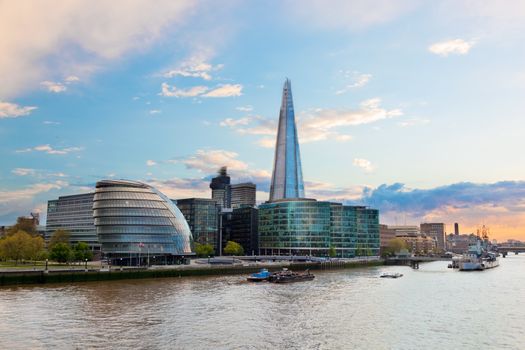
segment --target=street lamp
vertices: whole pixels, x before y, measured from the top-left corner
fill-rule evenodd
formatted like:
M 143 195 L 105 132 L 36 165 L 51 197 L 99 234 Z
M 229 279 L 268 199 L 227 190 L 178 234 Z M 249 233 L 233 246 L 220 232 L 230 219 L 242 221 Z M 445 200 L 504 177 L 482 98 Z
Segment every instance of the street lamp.
M 46 262 L 45 267 L 45 273 L 48 273 L 48 259 L 46 259 L 45 262 Z
M 122 260 L 124 259 L 120 258 L 120 271 L 124 270 L 123 269 L 122 264 Z
M 86 257 L 85 262 L 85 272 L 88 272 L 87 263 L 88 259 Z

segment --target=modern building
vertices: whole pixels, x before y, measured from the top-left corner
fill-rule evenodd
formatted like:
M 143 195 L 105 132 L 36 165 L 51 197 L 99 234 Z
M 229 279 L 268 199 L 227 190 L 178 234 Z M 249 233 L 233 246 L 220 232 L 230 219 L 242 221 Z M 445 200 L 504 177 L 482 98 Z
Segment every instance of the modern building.
M 388 248 L 390 241 L 396 238 L 396 231 L 390 228 L 389 226 L 385 225 L 379 225 L 380 235 L 380 248 L 381 252 L 385 251 Z
M 261 254 L 266 255 L 298 255 L 329 256 L 330 247 L 334 247 L 337 257 L 347 257 L 379 255 L 379 219 L 377 210 L 359 206 L 346 206 L 339 203 L 333 203 L 311 199 L 287 199 L 265 203 L 259 206 L 259 243 Z
M 253 183 L 242 183 L 238 184 L 231 184 L 231 207 L 235 209 L 235 208 L 248 207 L 254 207 L 256 204 L 256 185 Z
M 184 216 L 192 232 L 194 241 L 203 244 L 211 244 L 217 251 L 218 245 L 219 215 L 219 206 L 214 199 L 202 198 L 189 198 L 185 199 L 179 199 L 174 201 Z
M 370 256 L 375 255 L 379 255 L 380 245 L 379 216 L 378 210 L 372 209 L 362 206 L 348 206 L 337 203 L 330 203 L 330 247 L 335 248 L 336 256 L 341 257 Z
M 295 120 L 291 84 L 290 80 L 287 78 L 284 84 L 280 110 L 277 136 L 272 177 L 270 191 L 270 201 L 274 201 L 289 198 L 303 198 L 305 197 L 300 154 L 297 131 Z
M 295 121 L 291 87 L 291 82 L 287 79 L 284 84 L 281 104 L 269 201 L 259 206 L 259 247 L 261 254 L 272 255 L 302 255 L 325 256 L 335 252 L 335 256 L 348 257 L 371 255 L 379 255 L 379 222 L 378 211 L 360 206 L 350 206 L 305 198 L 297 130 Z
M 60 229 L 70 231 L 70 243 L 75 244 L 79 242 L 84 242 L 88 244 L 92 250 L 96 251 L 100 250 L 100 245 L 93 219 L 93 203 L 94 193 L 87 193 L 83 194 L 62 196 L 57 199 L 48 201 L 45 237 L 47 243 L 54 232 Z
M 212 191 L 212 199 L 216 201 L 220 208 L 231 208 L 231 198 L 230 177 L 227 173 L 227 167 L 225 166 L 220 168 L 218 172 L 218 176 L 214 177 L 210 183 L 210 187 Z
M 454 223 L 454 231 L 455 235 L 459 235 L 459 225 L 458 223 Z
M 243 248 L 246 255 L 259 255 L 258 215 L 258 209 L 253 207 L 245 206 L 246 207 L 236 208 L 230 213 L 223 215 L 223 247 L 225 246 L 226 242 L 230 240 L 239 243 Z
M 446 249 L 445 243 L 446 229 L 446 225 L 443 223 L 420 223 L 420 229 L 421 233 L 427 236 L 436 238 L 437 249 L 440 251 L 445 251 Z
M 189 227 L 183 215 L 174 203 L 156 189 L 146 184 L 140 182 L 124 180 L 105 180 L 97 182 L 93 202 L 93 217 L 96 230 L 102 250 L 113 263 L 130 264 L 171 263 L 185 256 L 192 255 L 192 235 Z

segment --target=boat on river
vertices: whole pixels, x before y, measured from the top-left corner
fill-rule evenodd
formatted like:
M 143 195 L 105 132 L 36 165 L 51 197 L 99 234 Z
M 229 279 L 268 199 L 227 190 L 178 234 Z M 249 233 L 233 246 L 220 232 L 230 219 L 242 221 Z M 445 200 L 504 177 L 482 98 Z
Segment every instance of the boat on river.
M 458 261 L 458 267 L 460 271 L 477 271 L 484 270 L 492 268 L 499 266 L 498 254 L 494 252 L 488 251 L 488 250 L 485 244 L 483 244 L 481 240 L 477 240 L 476 244 L 471 245 L 468 250 Z
M 380 278 L 399 278 L 403 276 L 403 274 L 399 273 L 395 272 L 397 273 L 384 273 L 380 275 Z
M 267 281 L 271 275 L 271 273 L 265 267 L 258 272 L 257 273 L 253 273 L 246 279 L 250 282 L 256 282 Z
M 316 277 L 307 270 L 305 272 L 301 273 L 294 272 L 285 268 L 283 270 L 272 274 L 269 278 L 268 281 L 272 283 L 292 283 L 296 282 L 309 281 L 314 279 Z

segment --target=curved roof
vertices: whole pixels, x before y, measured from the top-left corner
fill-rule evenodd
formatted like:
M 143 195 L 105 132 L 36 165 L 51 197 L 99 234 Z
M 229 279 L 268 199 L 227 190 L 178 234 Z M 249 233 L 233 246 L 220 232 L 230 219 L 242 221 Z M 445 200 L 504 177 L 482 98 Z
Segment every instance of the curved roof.
M 150 188 L 152 187 L 148 185 L 141 182 L 129 180 L 116 180 L 109 179 L 105 180 L 101 180 L 96 183 L 96 188 L 109 187 L 120 186 L 142 188 Z

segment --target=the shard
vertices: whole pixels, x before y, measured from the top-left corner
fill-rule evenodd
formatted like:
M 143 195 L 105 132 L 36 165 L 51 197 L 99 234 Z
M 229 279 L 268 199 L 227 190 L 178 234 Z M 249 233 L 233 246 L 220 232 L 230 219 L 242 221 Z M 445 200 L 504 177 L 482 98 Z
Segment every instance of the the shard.
M 297 131 L 295 120 L 291 86 L 291 81 L 287 78 L 284 84 L 279 119 L 278 129 L 275 152 L 271 186 L 270 191 L 270 201 L 274 201 L 289 198 L 304 198 L 304 187 Z

